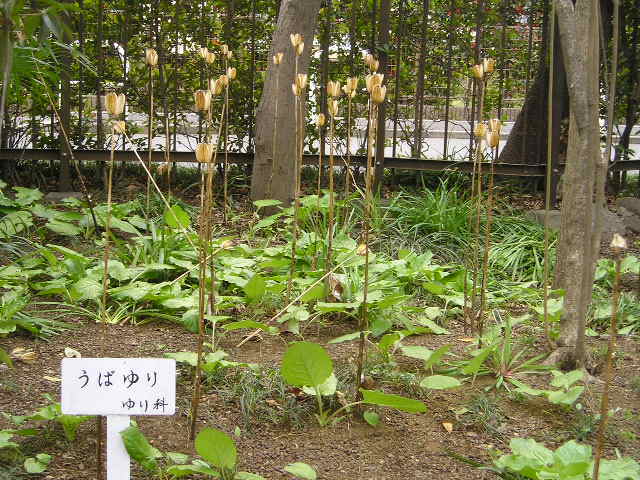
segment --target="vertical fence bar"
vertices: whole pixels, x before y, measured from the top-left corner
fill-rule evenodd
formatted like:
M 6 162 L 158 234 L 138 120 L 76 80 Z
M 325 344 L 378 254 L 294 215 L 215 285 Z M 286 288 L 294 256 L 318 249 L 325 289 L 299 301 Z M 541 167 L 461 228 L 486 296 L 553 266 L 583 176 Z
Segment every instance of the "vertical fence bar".
M 447 58 L 446 62 L 447 72 L 446 90 L 445 97 L 445 120 L 443 146 L 443 159 L 446 160 L 448 156 L 449 114 L 450 116 L 450 100 L 452 80 L 452 65 L 453 43 L 454 18 L 455 8 L 455 0 L 450 0 L 449 5 L 449 20 L 447 42 Z
M 426 60 L 427 34 L 428 30 L 428 22 L 430 7 L 430 0 L 423 0 L 422 7 L 422 19 L 417 78 L 414 118 L 414 143 L 412 156 L 416 158 L 421 158 L 422 154 L 423 128 L 424 114 L 424 91 Z

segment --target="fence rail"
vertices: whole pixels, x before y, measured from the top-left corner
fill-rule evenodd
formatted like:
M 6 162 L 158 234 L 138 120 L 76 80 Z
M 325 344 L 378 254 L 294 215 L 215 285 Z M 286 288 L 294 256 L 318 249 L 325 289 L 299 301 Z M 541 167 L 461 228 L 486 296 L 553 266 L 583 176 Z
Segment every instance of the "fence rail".
M 471 173 L 473 169 L 473 163 L 468 161 L 449 161 L 430 159 L 425 159 L 394 157 L 385 157 L 384 167 L 391 169 L 438 172 L 449 171 L 455 171 Z M 58 161 L 64 153 L 56 149 L 0 149 L 0 161 Z M 546 173 L 546 164 L 517 164 L 495 163 L 495 171 L 496 175 L 531 177 L 544 177 Z M 78 161 L 101 162 L 108 161 L 110 157 L 110 150 L 73 150 L 73 157 Z M 172 151 L 168 153 L 170 161 L 176 163 L 196 163 L 194 152 Z M 611 171 L 621 171 L 640 170 L 640 160 L 630 160 L 614 163 L 609 167 Z M 249 153 L 228 152 L 228 158 L 230 164 L 252 164 L 254 155 Z M 138 158 L 133 151 L 121 151 L 115 150 L 113 159 L 118 162 L 137 162 Z M 351 166 L 365 166 L 367 158 L 361 155 L 351 155 Z M 166 157 L 164 151 L 153 151 L 150 159 L 154 162 L 166 162 Z M 305 154 L 303 160 L 306 165 L 317 165 L 317 155 Z M 148 151 L 144 150 L 136 152 L 145 162 L 148 158 Z M 217 157 L 222 158 L 224 152 L 219 152 Z M 337 166 L 344 166 L 344 163 L 338 163 Z M 564 170 L 564 165 L 560 165 L 560 169 Z

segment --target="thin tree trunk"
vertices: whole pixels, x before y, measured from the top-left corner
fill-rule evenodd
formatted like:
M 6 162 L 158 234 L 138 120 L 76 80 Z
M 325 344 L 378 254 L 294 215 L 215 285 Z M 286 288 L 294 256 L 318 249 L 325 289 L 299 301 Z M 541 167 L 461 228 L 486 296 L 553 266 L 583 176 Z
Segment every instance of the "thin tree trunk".
M 386 132 L 386 101 L 378 105 L 376 149 L 375 159 L 376 157 L 375 172 L 375 182 L 373 186 L 374 191 L 380 187 L 384 171 L 385 144 Z M 377 44 L 383 46 L 389 45 L 390 39 L 390 16 L 391 0 L 381 0 L 380 6 L 379 27 L 378 31 L 379 35 Z M 385 74 L 385 79 L 388 78 L 388 58 L 387 49 L 378 49 L 379 55 L 380 71 Z
M 304 36 L 305 46 L 303 54 L 299 59 L 299 71 L 304 74 L 308 68 L 314 33 L 321 0 L 282 0 L 277 24 L 268 58 L 279 52 L 284 52 L 284 59 L 279 68 L 281 81 L 276 92 L 275 69 L 273 63 L 269 62 L 262 97 L 256 113 L 256 127 L 255 154 L 251 196 L 254 200 L 265 199 L 273 162 L 273 180 L 271 197 L 279 200 L 286 204 L 290 204 L 295 195 L 295 164 L 296 160 L 295 149 L 294 95 L 291 90 L 294 73 L 294 53 L 290 41 L 290 34 L 299 33 Z M 272 151 L 274 130 L 274 108 L 277 96 L 278 112 L 276 146 L 278 157 L 273 159 Z

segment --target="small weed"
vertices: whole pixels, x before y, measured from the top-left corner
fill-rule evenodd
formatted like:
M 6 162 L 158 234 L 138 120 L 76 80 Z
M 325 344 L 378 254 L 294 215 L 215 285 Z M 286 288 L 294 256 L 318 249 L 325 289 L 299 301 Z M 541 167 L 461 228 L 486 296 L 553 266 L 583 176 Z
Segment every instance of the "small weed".
M 502 428 L 505 418 L 500 408 L 493 397 L 482 394 L 473 397 L 466 407 L 468 411 L 465 415 L 461 416 L 461 420 L 464 425 L 478 431 L 487 433 L 497 437 L 502 436 Z
M 640 394 L 640 376 L 635 376 L 631 379 L 630 384 L 630 389 L 636 393 Z

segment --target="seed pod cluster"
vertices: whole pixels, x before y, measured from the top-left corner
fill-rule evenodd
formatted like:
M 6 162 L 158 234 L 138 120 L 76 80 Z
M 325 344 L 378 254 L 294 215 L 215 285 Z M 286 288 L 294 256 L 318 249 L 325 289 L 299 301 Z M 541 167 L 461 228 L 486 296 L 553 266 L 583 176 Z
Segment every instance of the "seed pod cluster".
M 211 97 L 211 92 L 208 90 L 198 90 L 194 92 L 194 97 L 195 107 L 197 111 L 204 112 L 208 111 L 210 107 Z

